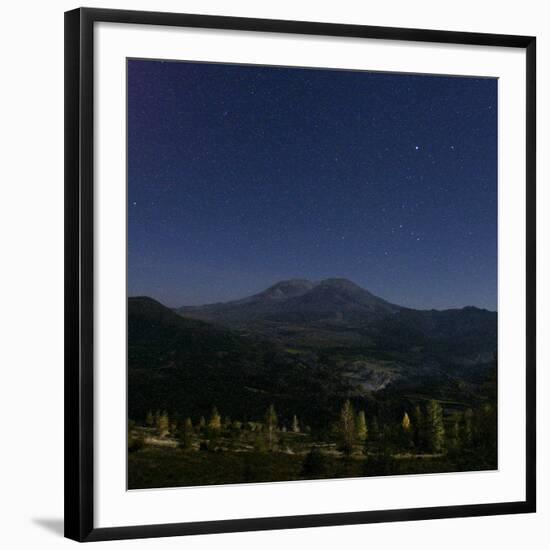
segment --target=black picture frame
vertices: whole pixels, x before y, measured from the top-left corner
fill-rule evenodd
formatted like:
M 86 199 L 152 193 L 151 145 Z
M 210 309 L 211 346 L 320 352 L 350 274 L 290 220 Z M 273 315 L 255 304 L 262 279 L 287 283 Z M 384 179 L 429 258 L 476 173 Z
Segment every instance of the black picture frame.
M 535 174 L 536 134 L 536 37 L 368 26 L 136 11 L 79 8 L 65 13 L 65 536 L 76 541 L 91 541 L 327 526 L 536 512 L 536 217 Z M 527 343 L 526 366 L 526 497 L 524 501 L 483 504 L 278 517 L 98 528 L 94 528 L 93 413 L 93 359 L 94 355 L 93 334 L 94 213 L 93 208 L 93 83 L 94 45 L 93 26 L 97 22 L 205 28 L 394 40 L 520 48 L 526 50 L 526 254 L 526 333 Z

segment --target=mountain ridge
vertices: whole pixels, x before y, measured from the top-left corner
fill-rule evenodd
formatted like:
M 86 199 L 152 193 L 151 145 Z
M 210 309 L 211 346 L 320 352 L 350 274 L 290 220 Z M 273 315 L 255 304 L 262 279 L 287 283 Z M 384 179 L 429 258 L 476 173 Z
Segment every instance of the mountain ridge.
M 427 312 L 436 313 L 456 311 L 483 311 L 494 313 L 482 308 L 470 305 L 459 308 L 435 309 L 416 309 L 395 304 L 381 298 L 346 278 L 329 278 L 317 281 L 299 278 L 280 281 L 257 293 L 240 299 L 194 306 L 181 306 L 173 309 L 182 316 L 197 318 L 209 321 L 236 322 L 261 319 L 287 321 L 289 316 L 303 315 L 303 321 L 312 320 L 316 321 L 326 318 L 330 319 L 355 318 L 363 316 L 379 318 L 386 315 L 404 312 Z
M 224 412 L 240 418 L 257 416 L 272 403 L 282 409 L 314 419 L 333 417 L 338 411 L 331 410 L 345 395 L 392 395 L 396 392 L 439 392 L 442 387 L 451 395 L 465 391 L 475 397 L 476 386 L 496 361 L 497 314 L 471 307 L 458 310 L 425 311 L 400 308 L 379 317 L 368 311 L 366 316 L 323 319 L 313 322 L 294 317 L 292 321 L 254 320 L 242 323 L 212 322 L 182 316 L 154 299 L 142 296 L 128 298 L 128 349 L 129 411 L 136 417 L 142 417 L 147 410 L 168 409 L 187 414 L 207 414 L 213 404 L 223 404 Z M 371 295 L 346 282 L 339 281 L 313 287 L 304 281 L 270 289 L 262 301 L 291 303 L 314 290 L 313 301 L 328 288 L 341 298 L 358 295 L 375 307 L 380 304 Z M 303 394 L 314 396 L 313 403 L 304 404 Z

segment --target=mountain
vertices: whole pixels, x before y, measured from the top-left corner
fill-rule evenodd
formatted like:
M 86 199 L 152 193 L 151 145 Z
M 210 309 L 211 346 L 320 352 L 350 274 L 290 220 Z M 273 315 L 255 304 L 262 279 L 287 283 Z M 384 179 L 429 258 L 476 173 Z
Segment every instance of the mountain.
M 128 298 L 128 410 L 131 418 L 143 419 L 148 410 L 169 410 L 181 415 L 207 416 L 214 404 L 229 416 L 242 419 L 260 418 L 272 402 L 288 424 L 295 413 L 314 426 L 321 426 L 338 416 L 338 408 L 346 397 L 368 401 L 372 406 L 399 410 L 411 395 L 418 399 L 436 398 L 455 403 L 474 403 L 482 399 L 483 385 L 489 374 L 495 371 L 497 342 L 497 313 L 473 307 L 444 310 L 416 310 L 389 303 L 346 279 L 327 279 L 316 283 L 301 278 L 280 282 L 255 295 L 234 301 L 172 310 L 148 297 Z
M 183 316 L 228 324 L 235 323 L 246 323 L 257 320 L 282 322 L 341 321 L 366 318 L 373 319 L 396 313 L 403 309 L 376 296 L 347 279 L 339 278 L 332 278 L 316 282 L 300 279 L 294 279 L 280 282 L 257 294 L 240 300 L 193 307 L 181 307 L 176 311 Z
M 291 280 L 282 281 L 270 287 L 247 300 L 258 301 L 262 300 L 269 301 L 273 301 L 284 300 L 300 296 L 304 294 L 316 286 L 316 284 L 306 279 L 289 279 Z
M 195 307 L 181 307 L 176 311 L 183 317 L 203 320 L 253 334 L 287 347 L 318 349 L 341 347 L 360 347 L 411 354 L 411 350 L 422 350 L 424 354 L 437 355 L 438 359 L 463 364 L 472 364 L 490 361 L 496 349 L 497 337 L 497 313 L 473 307 L 444 310 L 416 310 L 387 302 L 347 279 L 333 278 L 315 282 L 299 279 L 280 282 L 259 293 L 241 300 Z

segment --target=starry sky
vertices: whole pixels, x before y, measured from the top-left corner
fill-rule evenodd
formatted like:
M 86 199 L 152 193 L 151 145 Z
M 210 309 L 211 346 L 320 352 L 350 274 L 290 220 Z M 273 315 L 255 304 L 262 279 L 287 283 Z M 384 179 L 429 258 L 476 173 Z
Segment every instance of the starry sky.
M 421 309 L 461 307 L 469 305 L 497 310 L 497 83 L 495 79 L 163 61 L 128 60 L 128 294 L 152 296 L 168 306 L 195 305 L 240 298 L 255 293 L 283 279 L 345 277 L 392 303 Z

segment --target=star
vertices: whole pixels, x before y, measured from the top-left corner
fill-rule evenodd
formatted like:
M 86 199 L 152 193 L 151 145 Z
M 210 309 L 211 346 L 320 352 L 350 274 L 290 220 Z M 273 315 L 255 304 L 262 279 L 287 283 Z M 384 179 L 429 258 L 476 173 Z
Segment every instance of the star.
M 492 305 L 496 291 L 497 176 L 497 83 L 493 80 L 344 72 L 190 63 L 160 63 L 135 59 L 128 64 L 128 199 L 129 290 L 140 295 L 158 285 L 168 302 L 179 305 L 244 297 L 247 287 L 259 291 L 290 273 L 320 279 L 334 275 L 334 270 L 402 305 L 438 306 L 480 300 L 472 305 Z M 472 275 L 482 261 L 488 278 L 477 281 L 453 277 L 462 269 Z M 477 256 L 470 263 L 462 251 Z M 433 270 L 427 278 L 426 265 Z

